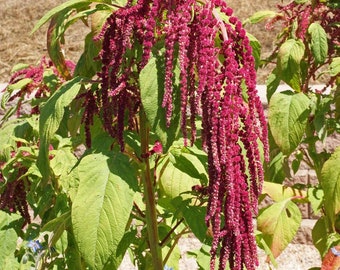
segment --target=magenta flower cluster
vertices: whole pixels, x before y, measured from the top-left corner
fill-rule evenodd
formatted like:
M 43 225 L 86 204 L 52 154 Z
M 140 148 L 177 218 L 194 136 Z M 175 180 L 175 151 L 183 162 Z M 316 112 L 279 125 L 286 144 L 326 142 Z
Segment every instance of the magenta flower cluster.
M 257 94 L 255 67 L 249 40 L 241 22 L 233 15 L 233 10 L 222 0 L 166 0 L 138 0 L 134 6 L 129 2 L 126 7 L 119 9 L 110 16 L 98 38 L 103 40 L 103 48 L 100 55 L 103 66 L 100 73 L 101 87 L 97 93 L 98 102 L 103 108 L 103 113 L 106 130 L 120 142 L 122 150 L 124 146 L 123 138 L 124 120 L 127 114 L 130 124 L 141 103 L 138 85 L 138 73 L 147 64 L 153 47 L 164 44 L 165 50 L 165 74 L 164 93 L 162 104 L 166 111 L 167 124 L 171 126 L 171 116 L 173 112 L 174 71 L 176 60 L 180 68 L 181 128 L 185 139 L 194 142 L 197 136 L 195 123 L 198 117 L 202 119 L 202 139 L 204 148 L 208 154 L 209 187 L 207 187 L 209 196 L 206 219 L 207 225 L 212 228 L 213 234 L 211 253 L 211 269 L 215 269 L 216 261 L 219 257 L 219 269 L 225 269 L 228 264 L 231 269 L 239 270 L 244 268 L 253 269 L 258 265 L 253 227 L 253 216 L 257 214 L 257 200 L 262 188 L 263 174 L 261 158 L 259 148 L 264 147 L 264 158 L 268 159 L 268 148 L 266 122 L 261 102 Z
M 25 221 L 24 225 L 31 222 L 31 220 L 28 208 L 27 197 L 26 199 L 27 193 L 25 183 L 26 182 L 27 186 L 29 183 L 22 179 L 18 180 L 15 180 L 11 182 L 7 182 L 5 187 L 0 196 L 0 210 L 9 211 L 7 212 L 12 213 L 19 212 Z M 27 169 L 22 167 L 17 170 L 18 175 L 17 176 L 18 178 L 26 173 Z M 2 175 L 0 171 L 0 185 L 4 180 Z
M 30 79 L 30 82 L 29 82 L 16 92 L 12 94 L 8 101 L 12 101 L 19 97 L 17 108 L 17 116 L 21 116 L 21 109 L 22 101 L 26 98 L 32 98 L 31 95 L 34 95 L 34 99 L 38 99 L 47 97 L 51 91 L 47 83 L 44 79 L 44 72 L 48 69 L 52 69 L 53 73 L 57 76 L 61 84 L 64 80 L 55 67 L 51 61 L 44 56 L 36 66 L 29 66 L 19 70 L 12 75 L 10 80 L 8 84 L 8 87 L 17 83 L 18 83 L 24 79 Z M 66 60 L 66 66 L 73 72 L 75 65 L 72 61 Z M 38 105 L 31 107 L 31 114 L 39 114 L 39 106 Z M 6 91 L 6 89 L 3 90 Z

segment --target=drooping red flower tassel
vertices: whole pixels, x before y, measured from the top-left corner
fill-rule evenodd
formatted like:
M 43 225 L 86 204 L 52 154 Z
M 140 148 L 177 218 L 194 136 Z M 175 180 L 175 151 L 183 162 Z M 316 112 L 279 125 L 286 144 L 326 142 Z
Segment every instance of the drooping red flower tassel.
M 140 95 L 135 70 L 139 71 L 147 64 L 151 49 L 155 44 L 164 42 L 165 52 L 165 81 L 162 105 L 166 112 L 167 124 L 171 126 L 171 117 L 173 110 L 173 84 L 175 59 L 180 67 L 181 115 L 181 127 L 185 140 L 190 137 L 192 144 L 196 138 L 196 130 L 195 121 L 198 117 L 202 118 L 202 136 L 203 146 L 208 154 L 209 185 L 208 189 L 209 199 L 207 208 L 206 223 L 213 229 L 213 239 L 211 251 L 211 269 L 215 269 L 216 260 L 219 256 L 219 269 L 225 269 L 227 264 L 233 269 L 254 269 L 258 266 L 252 220 L 253 216 L 257 214 L 257 198 L 261 192 L 263 179 L 262 163 L 259 150 L 262 142 L 266 160 L 268 156 L 268 148 L 266 122 L 262 106 L 256 91 L 256 78 L 255 67 L 249 40 L 241 23 L 233 14 L 233 10 L 222 0 L 198 1 L 170 0 L 164 1 L 139 0 L 136 5 L 129 4 L 124 8 L 118 10 L 111 15 L 103 29 L 103 47 L 100 57 L 104 65 L 100 74 L 101 84 L 98 96 L 103 107 L 104 124 L 107 131 L 118 140 L 122 149 L 124 143 L 122 139 L 124 114 L 135 114 L 140 103 Z M 190 132 L 186 128 L 189 122 Z M 142 57 L 133 57 L 137 54 Z

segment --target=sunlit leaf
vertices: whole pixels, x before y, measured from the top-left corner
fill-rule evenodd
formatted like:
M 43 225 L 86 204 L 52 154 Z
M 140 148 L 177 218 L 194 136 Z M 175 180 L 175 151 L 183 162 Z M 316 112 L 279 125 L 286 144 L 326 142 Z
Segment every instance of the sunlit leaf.
M 329 68 L 330 68 L 330 74 L 331 76 L 335 76 L 340 73 L 340 57 L 336 57 L 334 58 L 333 58 Z
M 69 211 L 50 221 L 46 224 L 43 226 L 42 231 L 47 231 L 51 232 L 48 242 L 50 248 L 54 246 L 60 238 L 66 229 L 71 227 L 71 212 Z
M 274 201 L 279 202 L 288 199 L 297 199 L 301 200 L 306 199 L 307 195 L 306 191 L 301 190 L 294 188 L 285 186 L 281 184 L 273 183 L 265 181 L 263 184 L 263 189 L 262 193 L 268 194 Z
M 277 62 L 278 71 L 282 79 L 296 91 L 299 92 L 301 91 L 300 81 L 300 63 L 303 58 L 305 50 L 304 44 L 301 40 L 289 39 L 283 43 L 279 49 L 278 54 L 278 64 Z
M 92 269 L 117 269 L 120 264 L 122 259 L 122 255 L 118 256 L 116 253 L 118 245 L 124 234 L 133 204 L 134 194 L 137 187 L 136 177 L 128 159 L 123 154 L 117 153 L 110 157 L 102 154 L 93 154 L 85 156 L 78 165 L 78 172 L 80 181 L 77 193 L 72 206 L 72 223 L 76 241 L 83 258 Z
M 322 169 L 320 182 L 324 192 L 324 207 L 326 211 L 327 215 L 331 222 L 331 224 L 334 224 L 335 215 L 337 215 L 340 211 L 340 147 L 338 147 L 328 160 L 325 163 Z
M 262 21 L 268 19 L 275 17 L 277 14 L 277 12 L 269 10 L 263 10 L 256 12 L 251 16 L 244 21 L 244 24 L 249 23 L 247 22 L 254 24 Z
M 42 174 L 45 178 L 49 173 L 49 145 L 50 141 L 59 127 L 63 118 L 65 111 L 65 107 L 69 105 L 73 100 L 76 96 L 80 90 L 81 86 L 81 77 L 77 77 L 67 82 L 63 85 L 50 97 L 41 110 L 40 123 L 39 121 L 40 141 L 38 161 L 38 166 Z
M 189 196 L 187 193 L 191 191 L 193 186 L 200 184 L 200 180 L 191 176 L 186 172 L 179 169 L 169 160 L 164 160 L 160 166 L 161 166 L 159 178 L 160 188 L 162 194 L 171 199 L 181 196 L 185 199 Z
M 267 95 L 267 99 L 269 104 L 269 102 L 272 96 L 275 92 L 280 84 L 281 79 L 280 78 L 277 74 L 277 69 L 274 69 L 271 74 L 270 73 L 266 81 Z
M 141 101 L 148 120 L 150 122 L 151 130 L 156 133 L 163 145 L 165 153 L 179 134 L 180 127 L 179 123 L 180 119 L 179 95 L 179 91 L 174 90 L 174 108 L 172 115 L 171 123 L 168 128 L 166 124 L 166 110 L 162 107 L 162 103 L 164 91 L 164 83 L 165 77 L 164 70 L 165 70 L 164 55 L 151 58 L 140 74 Z M 177 70 L 175 77 L 178 77 L 178 66 L 174 69 Z
M 19 265 L 17 260 L 14 255 L 17 245 L 18 236 L 13 226 L 14 222 L 19 220 L 22 216 L 14 214 L 10 214 L 0 211 L 0 240 L 1 238 L 0 245 L 0 269 L 18 269 Z
M 322 189 L 321 188 L 313 187 L 312 187 L 307 190 L 308 197 L 308 201 L 309 201 L 314 214 L 318 214 L 320 211 L 322 207 L 324 197 L 324 193 Z
M 249 37 L 250 44 L 252 48 L 252 53 L 255 60 L 255 68 L 256 70 L 259 66 L 261 62 L 261 45 L 257 38 L 256 37 L 248 33 L 247 32 L 248 39 Z
M 20 90 L 27 85 L 32 82 L 32 79 L 28 78 L 23 78 L 25 79 L 20 80 L 17 82 L 13 84 L 8 85 L 8 89 L 11 90 Z
M 71 0 L 57 6 L 46 13 L 38 22 L 34 27 L 32 31 L 33 34 L 36 31 L 43 25 L 47 22 L 54 16 L 60 12 L 66 9 L 68 9 L 70 10 L 75 7 L 85 7 L 90 5 L 93 1 L 89 0 L 88 1 L 80 0 Z
M 309 115 L 310 108 L 309 110 L 310 101 L 308 97 L 302 93 L 295 94 L 290 91 L 275 93 L 270 100 L 269 107 L 268 118 L 270 129 L 276 143 L 282 152 L 287 155 L 291 154 L 294 151 L 301 141 L 303 136 Z
M 263 233 L 263 237 L 270 248 L 275 258 L 281 254 L 281 253 L 293 239 L 300 225 L 302 217 L 299 208 L 289 199 L 287 199 L 282 201 L 274 203 L 260 212 L 257 219 L 258 229 Z
M 310 33 L 311 39 L 311 49 L 316 62 L 316 63 L 320 64 L 324 62 L 325 61 L 328 54 L 328 46 L 327 35 L 325 31 L 321 25 L 317 23 L 313 23 L 309 26 L 308 31 L 309 35 Z

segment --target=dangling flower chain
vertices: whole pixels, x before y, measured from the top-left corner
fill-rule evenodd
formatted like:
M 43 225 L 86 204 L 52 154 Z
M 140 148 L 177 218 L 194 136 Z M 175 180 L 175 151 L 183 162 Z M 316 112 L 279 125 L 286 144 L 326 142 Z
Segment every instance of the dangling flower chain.
M 174 62 L 177 57 L 180 69 L 181 113 L 181 127 L 186 144 L 188 136 L 187 121 L 190 117 L 190 142 L 194 142 L 196 138 L 196 130 L 195 121 L 198 116 L 202 118 L 202 135 L 203 145 L 208 154 L 209 196 L 206 219 L 207 225 L 211 227 L 213 232 L 213 239 L 211 251 L 211 269 L 215 269 L 216 260 L 219 256 L 219 269 L 225 269 L 228 262 L 231 269 L 255 269 L 258 264 L 256 253 L 256 244 L 254 240 L 252 218 L 257 212 L 257 199 L 262 190 L 263 174 L 262 163 L 259 150 L 262 141 L 265 160 L 268 160 L 268 148 L 266 122 L 262 106 L 256 90 L 256 76 L 250 43 L 242 24 L 233 14 L 233 10 L 222 0 L 201 1 L 191 0 L 138 0 L 134 6 L 130 0 L 125 7 L 117 10 L 109 17 L 97 39 L 103 39 L 103 47 L 99 56 L 103 64 L 100 74 L 101 87 L 95 94 L 103 109 L 104 125 L 107 131 L 120 142 L 122 150 L 124 150 L 123 131 L 126 112 L 133 118 L 141 105 L 138 83 L 138 73 L 148 62 L 153 47 L 159 42 L 164 41 L 165 53 L 165 81 L 162 105 L 166 111 L 167 125 L 171 125 L 171 119 L 173 108 L 173 92 Z M 227 23 L 220 18 L 228 18 Z M 90 118 L 94 114 L 86 113 Z

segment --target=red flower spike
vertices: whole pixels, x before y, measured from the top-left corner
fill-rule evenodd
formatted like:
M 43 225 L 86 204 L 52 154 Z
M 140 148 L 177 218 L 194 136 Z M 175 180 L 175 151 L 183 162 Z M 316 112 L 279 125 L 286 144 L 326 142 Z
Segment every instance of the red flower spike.
M 252 216 L 257 213 L 257 199 L 262 190 L 263 173 L 259 151 L 258 139 L 262 140 L 265 150 L 265 159 L 268 160 L 268 148 L 266 122 L 261 102 L 257 94 L 255 66 L 251 46 L 241 22 L 233 15 L 233 10 L 222 0 L 214 0 L 199 2 L 192 0 L 162 1 L 138 0 L 136 6 L 129 5 L 113 13 L 107 21 L 100 35 L 103 39 L 103 48 L 100 54 L 103 66 L 100 76 L 101 86 L 94 94 L 103 108 L 104 125 L 106 130 L 117 139 L 123 150 L 123 121 L 126 110 L 130 116 L 136 112 L 141 101 L 137 80 L 133 75 L 134 65 L 140 71 L 148 62 L 151 48 L 158 42 L 165 41 L 165 81 L 162 105 L 166 112 L 166 124 L 170 126 L 173 108 L 174 61 L 177 60 L 180 68 L 180 80 L 181 128 L 185 142 L 189 136 L 192 144 L 197 136 L 195 122 L 198 116 L 202 119 L 202 134 L 203 148 L 208 152 L 208 164 L 209 184 L 206 189 L 209 196 L 206 219 L 206 223 L 212 230 L 211 269 L 215 269 L 216 258 L 219 257 L 219 269 L 224 269 L 228 262 L 232 270 L 239 270 L 245 267 L 249 270 L 255 269 L 258 264 L 256 256 L 256 245 L 253 233 Z M 141 59 L 126 57 L 127 50 L 134 50 L 135 46 L 143 46 Z M 144 159 L 155 153 L 162 154 L 162 145 L 157 141 L 154 147 L 144 155 Z M 229 23 L 224 23 L 217 9 L 229 18 Z M 190 118 L 190 135 L 187 128 L 187 118 Z M 248 97 L 247 103 L 242 97 L 245 90 Z M 249 170 L 250 178 L 245 174 Z M 245 150 L 245 157 L 240 144 Z M 88 117 L 93 117 L 89 112 Z

